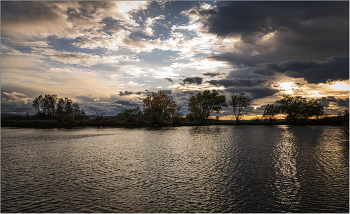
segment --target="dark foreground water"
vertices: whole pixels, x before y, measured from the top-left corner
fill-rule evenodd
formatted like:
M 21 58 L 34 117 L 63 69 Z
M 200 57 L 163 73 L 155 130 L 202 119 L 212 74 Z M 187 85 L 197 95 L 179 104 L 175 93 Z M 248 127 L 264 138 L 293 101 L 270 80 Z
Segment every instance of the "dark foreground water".
M 165 128 L 157 130 L 112 128 L 67 130 L 63 129 L 1 129 L 1 212 L 7 212 L 127 212 L 306 212 L 349 212 L 349 149 L 340 138 L 340 127 L 242 126 L 208 126 L 206 127 L 187 127 Z

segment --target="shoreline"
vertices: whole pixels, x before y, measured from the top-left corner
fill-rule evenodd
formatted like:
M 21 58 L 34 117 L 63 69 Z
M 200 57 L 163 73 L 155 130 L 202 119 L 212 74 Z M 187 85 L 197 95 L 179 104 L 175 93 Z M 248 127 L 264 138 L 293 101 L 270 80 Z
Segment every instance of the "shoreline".
M 15 118 L 10 119 L 6 118 L 1 118 L 1 127 L 26 128 L 36 128 L 40 129 L 55 128 L 74 128 L 103 127 L 120 128 L 124 128 L 161 127 L 170 127 L 193 126 L 198 126 L 221 125 L 232 125 L 236 126 L 236 121 L 208 121 L 205 125 L 197 122 L 181 121 L 176 123 L 169 121 L 165 121 L 164 124 L 151 124 L 149 121 L 137 122 L 117 121 L 113 120 L 101 120 L 103 121 L 90 120 L 72 121 L 72 123 L 68 124 L 63 123 L 56 120 L 46 120 L 24 119 Z M 275 121 L 273 122 L 261 120 L 259 121 L 242 121 L 238 126 L 247 125 L 266 125 L 270 126 L 275 125 L 308 126 L 342 126 L 349 121 L 348 118 L 342 117 L 337 118 L 326 118 L 317 120 L 299 121 L 295 124 L 285 121 Z

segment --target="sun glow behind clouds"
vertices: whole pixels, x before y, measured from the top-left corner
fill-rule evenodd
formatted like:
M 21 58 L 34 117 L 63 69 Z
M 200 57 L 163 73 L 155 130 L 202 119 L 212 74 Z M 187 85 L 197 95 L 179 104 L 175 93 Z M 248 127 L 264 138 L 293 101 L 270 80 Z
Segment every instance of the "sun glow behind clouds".
M 345 81 L 339 82 L 341 81 L 338 81 L 334 82 L 334 83 L 330 85 L 330 88 L 337 90 L 349 90 L 349 81 Z
M 344 99 L 348 97 L 349 89 L 349 81 L 347 80 L 340 81 L 336 81 L 328 83 L 310 84 L 303 80 L 300 83 L 300 79 L 297 84 L 295 81 L 284 82 L 278 83 L 278 87 L 276 87 L 284 93 L 282 94 L 285 94 L 295 96 L 300 96 L 308 98 L 320 98 L 326 96 L 334 96 L 339 98 Z
M 295 83 L 293 82 L 281 82 L 283 83 L 279 83 L 279 89 L 284 91 L 284 93 L 289 94 L 293 94 L 293 89 L 297 87 Z

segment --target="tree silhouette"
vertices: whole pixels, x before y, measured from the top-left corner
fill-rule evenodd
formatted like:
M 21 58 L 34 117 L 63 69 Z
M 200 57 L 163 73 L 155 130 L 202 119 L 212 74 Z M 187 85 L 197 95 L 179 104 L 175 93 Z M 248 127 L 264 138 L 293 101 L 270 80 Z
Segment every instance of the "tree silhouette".
M 54 94 L 53 95 L 47 94 L 44 95 L 46 96 L 39 95 L 38 97 L 33 100 L 33 104 L 32 105 L 37 112 L 37 116 L 40 118 L 47 119 L 53 119 L 57 118 L 62 121 L 65 116 L 70 115 L 74 116 L 75 117 L 83 119 L 86 115 L 84 110 L 79 108 L 78 104 L 72 102 L 74 101 L 68 98 L 66 96 L 64 100 L 63 98 L 58 98 L 58 96 Z
M 313 99 L 308 102 L 307 103 L 306 98 L 303 98 L 299 96 L 294 97 L 288 95 L 284 97 L 280 100 L 276 102 L 279 103 L 279 109 L 280 113 L 287 114 L 286 119 L 294 124 L 296 124 L 300 121 L 305 121 L 309 118 L 313 116 L 319 117 L 319 116 L 324 114 L 324 107 L 320 104 L 322 103 L 317 103 L 317 101 Z
M 268 104 L 265 109 L 263 114 L 263 118 L 264 117 L 269 119 L 271 123 L 275 120 L 276 120 L 276 115 L 279 114 L 279 110 L 278 106 L 275 106 Z
M 209 90 L 205 90 L 203 93 L 199 93 L 196 95 L 191 97 L 189 101 L 189 110 L 191 113 L 192 117 L 198 120 L 202 123 L 206 123 L 209 117 L 213 111 L 218 112 L 222 109 L 223 106 L 227 106 L 226 102 L 226 98 L 225 95 L 219 95 L 219 93 L 215 90 L 214 89 L 211 93 Z
M 241 112 L 243 108 L 249 107 L 251 103 L 251 101 L 249 97 L 244 95 L 246 93 L 241 93 L 238 95 L 231 95 L 230 105 L 233 107 L 233 112 L 235 116 L 236 120 L 236 124 L 239 125 L 240 121 L 240 117 L 242 114 Z

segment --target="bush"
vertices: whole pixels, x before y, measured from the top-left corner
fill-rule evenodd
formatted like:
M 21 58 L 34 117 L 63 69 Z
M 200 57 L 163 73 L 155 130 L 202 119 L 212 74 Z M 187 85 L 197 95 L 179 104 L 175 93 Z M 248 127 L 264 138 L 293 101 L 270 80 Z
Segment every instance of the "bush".
M 72 115 L 67 115 L 64 117 L 63 124 L 65 126 L 72 126 L 74 122 L 74 116 Z

